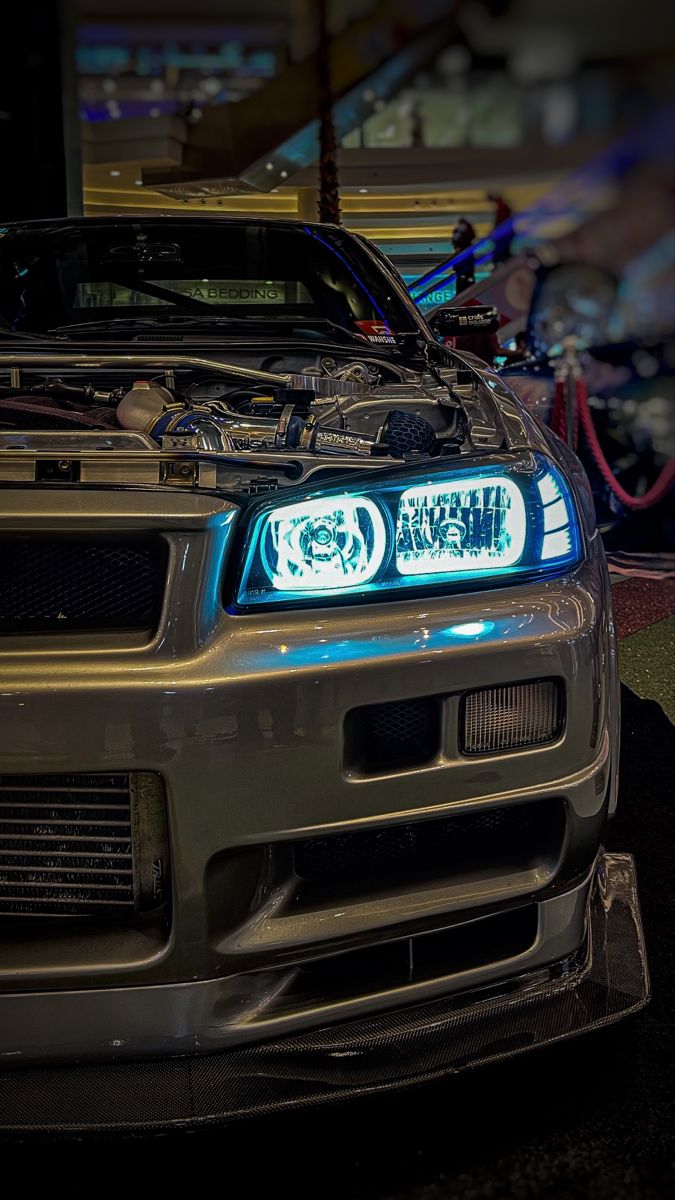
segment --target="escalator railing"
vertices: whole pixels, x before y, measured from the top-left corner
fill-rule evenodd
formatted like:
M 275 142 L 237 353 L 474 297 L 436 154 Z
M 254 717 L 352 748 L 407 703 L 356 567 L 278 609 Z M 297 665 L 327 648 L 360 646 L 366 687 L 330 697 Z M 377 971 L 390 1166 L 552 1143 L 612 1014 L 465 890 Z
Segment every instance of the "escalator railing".
M 316 53 L 300 63 L 293 64 L 250 97 L 235 104 L 213 106 L 207 109 L 199 123 L 188 128 L 181 165 L 176 168 L 150 167 L 143 172 L 143 182 L 150 187 L 175 184 L 184 186 L 191 181 L 219 178 L 242 183 L 242 187 L 268 191 L 317 158 L 318 71 Z M 455 13 L 460 0 L 449 6 L 446 0 L 417 0 L 413 6 L 406 0 L 382 0 L 368 16 L 354 22 L 332 39 L 330 53 L 336 132 L 339 139 L 361 123 L 377 99 L 388 99 L 446 46 L 455 28 Z
M 562 226 L 571 231 L 582 226 L 592 218 L 608 186 L 622 180 L 641 162 L 659 162 L 672 144 L 673 130 L 675 126 L 675 110 L 668 104 L 647 122 L 637 126 L 612 143 L 590 161 L 555 185 L 530 208 L 510 218 L 488 236 L 474 242 L 470 248 L 439 263 L 408 286 L 411 297 L 419 305 L 436 290 L 448 286 L 456 277 L 458 265 L 474 254 L 476 268 L 488 269 L 493 259 L 495 241 L 512 234 L 519 242 L 526 240 L 530 247 L 544 239 L 560 239 Z M 462 294 L 462 301 L 481 294 L 491 281 L 485 280 Z M 494 277 L 505 269 L 497 264 Z

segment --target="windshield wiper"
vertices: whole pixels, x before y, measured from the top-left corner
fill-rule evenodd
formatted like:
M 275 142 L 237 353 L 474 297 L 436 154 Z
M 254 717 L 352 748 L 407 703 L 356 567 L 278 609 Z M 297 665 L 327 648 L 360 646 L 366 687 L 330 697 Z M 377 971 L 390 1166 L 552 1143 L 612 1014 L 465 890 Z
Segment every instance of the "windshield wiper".
M 108 318 L 97 320 L 88 320 L 55 326 L 47 332 L 58 334 L 66 334 L 72 332 L 128 330 L 163 327 L 169 325 L 173 327 L 180 326 L 186 329 L 197 330 L 208 327 L 238 326 L 248 328 L 255 326 L 267 329 L 270 325 L 284 326 L 291 332 L 297 328 L 322 338 L 329 330 L 337 332 L 351 340 L 362 340 L 357 334 L 326 318 L 303 318 L 217 314 L 178 314 L 166 313 L 149 316 Z
M 155 325 L 162 322 L 153 317 L 125 318 L 121 317 L 93 320 L 89 320 L 56 326 L 51 328 L 47 332 L 56 334 L 74 332 L 85 330 L 98 331 L 117 328 L 133 328 L 144 325 Z M 166 321 L 166 316 L 161 320 Z
M 379 354 L 388 349 L 397 349 L 396 345 L 381 345 L 369 344 L 367 338 L 357 330 L 352 330 L 326 317 L 267 315 L 236 315 L 200 312 L 195 314 L 175 313 L 165 313 L 134 317 L 121 317 L 78 322 L 54 327 L 49 333 L 60 334 L 112 331 L 134 331 L 149 328 L 178 327 L 195 333 L 212 328 L 236 327 L 246 330 L 261 330 L 276 338 L 287 334 L 288 338 L 299 337 L 346 342 L 364 349 L 377 350 Z M 396 336 L 407 340 L 418 335 L 413 330 Z
M 0 325 L 0 336 L 10 339 L 16 339 L 25 341 L 36 342 L 44 341 L 45 335 L 19 331 L 15 331 Z

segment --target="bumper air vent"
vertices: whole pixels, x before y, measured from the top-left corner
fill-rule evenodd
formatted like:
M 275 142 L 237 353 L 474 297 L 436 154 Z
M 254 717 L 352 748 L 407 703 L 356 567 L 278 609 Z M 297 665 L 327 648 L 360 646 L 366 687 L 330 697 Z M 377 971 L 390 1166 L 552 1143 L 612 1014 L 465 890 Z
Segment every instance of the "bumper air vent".
M 423 764 L 434 758 L 440 749 L 441 711 L 440 701 L 435 697 L 424 697 L 372 705 L 352 710 L 347 716 L 345 726 L 345 756 L 348 767 L 365 772 L 391 771 Z
M 293 843 L 294 869 L 299 877 L 315 887 L 356 893 L 393 886 L 401 888 L 436 879 L 453 879 L 472 871 L 495 874 L 508 870 L 515 872 L 557 861 L 565 831 L 564 805 L 558 800 L 547 800 L 464 813 L 432 820 L 424 820 L 311 838 Z

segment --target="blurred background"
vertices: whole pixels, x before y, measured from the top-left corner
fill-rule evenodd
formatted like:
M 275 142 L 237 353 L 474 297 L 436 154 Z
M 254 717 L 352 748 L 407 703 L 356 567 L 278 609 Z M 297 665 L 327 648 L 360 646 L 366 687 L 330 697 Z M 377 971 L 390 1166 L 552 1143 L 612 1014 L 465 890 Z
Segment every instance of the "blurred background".
M 14 219 L 82 212 L 89 214 L 239 214 L 338 221 L 373 240 L 400 272 L 415 302 L 426 315 L 447 304 L 495 306 L 499 320 L 498 336 L 464 343 L 502 371 L 530 407 L 580 450 L 592 479 L 608 547 L 651 554 L 675 548 L 670 462 L 675 450 L 675 6 L 654 0 L 546 0 L 191 0 L 40 0 L 16 15 L 16 34 L 4 39 L 0 94 L 0 144 L 14 170 L 5 174 L 0 217 Z M 572 429 L 564 426 L 572 379 L 582 386 L 598 446 L 576 409 Z

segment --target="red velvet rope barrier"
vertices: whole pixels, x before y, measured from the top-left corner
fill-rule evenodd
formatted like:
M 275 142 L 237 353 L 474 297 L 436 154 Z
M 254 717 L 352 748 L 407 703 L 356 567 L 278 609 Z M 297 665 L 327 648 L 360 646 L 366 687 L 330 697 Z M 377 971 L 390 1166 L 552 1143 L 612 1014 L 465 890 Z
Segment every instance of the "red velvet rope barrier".
M 566 424 L 566 412 L 565 383 L 564 379 L 558 379 L 556 383 L 554 399 L 550 422 L 552 430 L 563 440 L 567 439 Z M 579 420 L 578 404 L 575 413 L 575 426 L 573 442 L 573 448 L 576 449 L 578 444 Z
M 585 382 L 579 378 L 575 382 L 576 390 L 576 406 L 574 440 L 573 444 L 576 449 L 580 423 L 593 458 L 605 482 L 624 506 L 634 510 L 646 509 L 660 502 L 675 484 L 675 457 L 664 466 L 653 486 L 643 496 L 631 496 L 619 483 L 604 455 L 594 427 Z M 555 395 L 550 422 L 553 432 L 566 441 L 566 421 L 565 380 L 559 379 L 556 383 Z

